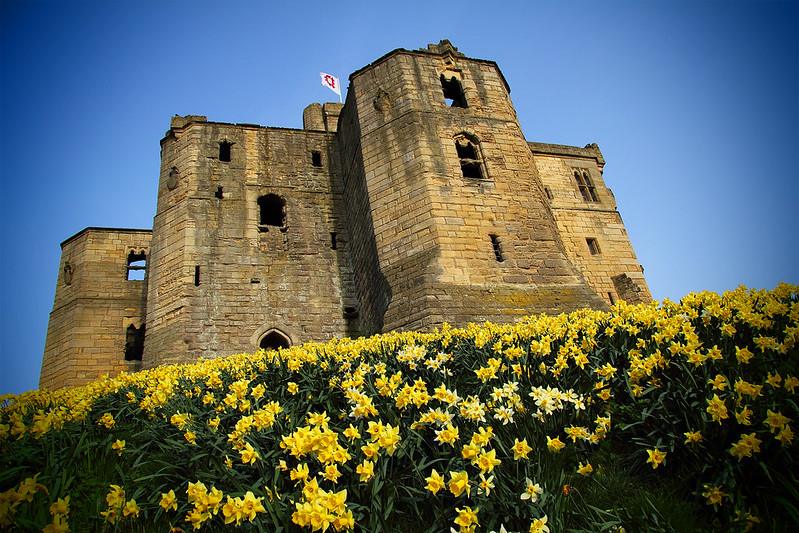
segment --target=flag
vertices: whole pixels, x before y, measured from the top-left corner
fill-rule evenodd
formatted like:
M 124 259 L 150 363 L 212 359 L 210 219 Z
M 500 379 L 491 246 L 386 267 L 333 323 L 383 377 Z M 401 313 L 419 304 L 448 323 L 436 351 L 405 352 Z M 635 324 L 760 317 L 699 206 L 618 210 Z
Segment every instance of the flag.
M 341 98 L 341 91 L 338 78 L 330 74 L 320 72 L 321 82 L 322 85 L 329 88 L 334 92 Z

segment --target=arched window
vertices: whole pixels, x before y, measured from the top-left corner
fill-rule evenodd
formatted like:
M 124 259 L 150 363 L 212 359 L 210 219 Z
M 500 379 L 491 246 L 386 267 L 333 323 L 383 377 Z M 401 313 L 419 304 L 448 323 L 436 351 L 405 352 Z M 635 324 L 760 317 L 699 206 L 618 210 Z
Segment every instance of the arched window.
M 464 91 L 460 80 L 454 76 L 447 78 L 446 74 L 441 74 L 440 79 L 442 90 L 446 104 L 451 107 L 468 108 Z
M 259 212 L 259 226 L 269 226 L 284 227 L 286 223 L 285 200 L 279 196 L 271 193 L 258 198 Z
M 456 150 L 460 163 L 462 174 L 464 178 L 475 179 L 485 179 L 486 175 L 480 148 L 479 141 L 473 136 L 466 134 L 462 134 L 455 137 L 455 142 Z
M 288 348 L 291 344 L 290 339 L 283 333 L 277 330 L 269 330 L 261 339 L 259 343 L 259 348 L 266 350 L 276 350 L 280 348 Z

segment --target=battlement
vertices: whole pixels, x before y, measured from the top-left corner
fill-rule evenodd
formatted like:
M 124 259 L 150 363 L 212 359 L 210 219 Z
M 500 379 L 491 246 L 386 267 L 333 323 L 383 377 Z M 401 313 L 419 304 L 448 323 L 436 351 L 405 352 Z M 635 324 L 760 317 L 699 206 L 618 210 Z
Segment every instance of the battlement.
M 596 144 L 577 147 L 526 141 L 508 95 L 511 90 L 495 61 L 469 58 L 446 40 L 419 50 L 396 49 L 351 74 L 346 103 L 312 103 L 303 110 L 303 129 L 210 121 L 203 115 L 174 116 L 161 143 L 158 201 L 152 230 L 87 228 L 62 242 L 62 259 L 40 382 L 46 388 L 82 383 L 102 374 L 234 353 L 400 329 L 430 329 L 444 322 L 510 321 L 529 313 L 569 311 L 581 307 L 605 308 L 617 299 L 645 302 L 650 296 L 611 191 L 604 182 L 604 157 Z

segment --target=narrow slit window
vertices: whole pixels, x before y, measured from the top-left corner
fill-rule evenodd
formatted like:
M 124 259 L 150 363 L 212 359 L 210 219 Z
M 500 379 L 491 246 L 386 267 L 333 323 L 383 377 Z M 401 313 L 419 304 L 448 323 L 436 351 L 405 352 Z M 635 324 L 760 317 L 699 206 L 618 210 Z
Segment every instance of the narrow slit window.
M 223 162 L 231 162 L 231 149 L 232 143 L 225 141 L 221 141 L 219 144 L 219 160 Z
M 146 255 L 144 251 L 138 253 L 131 251 L 127 258 L 127 271 L 126 280 L 144 280 L 146 271 Z
M 125 355 L 125 361 L 141 361 L 143 352 L 144 342 L 145 326 L 143 325 L 139 328 L 137 328 L 131 323 L 126 330 Z
M 587 238 L 586 240 L 589 251 L 591 255 L 597 255 L 601 254 L 601 252 L 597 239 L 593 238 Z
M 286 219 L 285 200 L 279 196 L 271 193 L 258 198 L 259 212 L 259 225 L 263 227 L 270 226 L 281 227 L 285 227 Z
M 224 196 L 223 187 L 219 186 L 216 191 L 215 193 L 215 197 L 218 199 L 223 199 Z
M 499 262 L 504 262 L 504 258 L 502 250 L 501 242 L 497 235 L 493 234 L 490 234 L 490 237 L 496 261 Z
M 199 287 L 200 283 L 200 266 L 196 264 L 194 272 L 194 285 Z
M 468 107 L 461 82 L 457 78 L 453 76 L 448 79 L 443 73 L 440 77 L 441 84 L 445 102 L 448 106 L 453 107 L 467 108 Z
M 551 200 L 554 198 L 552 193 L 549 187 L 544 187 L 545 193 L 548 199 Z
M 312 151 L 311 156 L 311 158 L 312 166 L 317 167 L 322 167 L 322 161 L 321 152 L 319 151 Z
M 482 158 L 480 153 L 479 144 L 476 139 L 470 139 L 464 136 L 456 138 L 455 142 L 456 150 L 460 163 L 461 170 L 463 178 L 475 179 L 479 180 L 484 179 L 484 172 Z
M 331 249 L 336 250 L 337 248 L 337 234 L 336 232 L 332 232 L 330 233 L 331 243 Z

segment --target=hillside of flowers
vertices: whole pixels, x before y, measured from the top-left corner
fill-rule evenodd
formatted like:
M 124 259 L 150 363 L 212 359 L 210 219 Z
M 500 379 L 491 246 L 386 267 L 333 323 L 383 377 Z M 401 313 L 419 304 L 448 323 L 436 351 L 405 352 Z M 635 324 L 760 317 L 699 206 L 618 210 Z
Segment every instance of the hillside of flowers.
M 619 302 L 608 312 L 585 310 L 557 316 L 533 316 L 513 325 L 480 324 L 458 329 L 445 326 L 431 333 L 402 332 L 205 360 L 101 379 L 82 387 L 4 397 L 0 420 L 0 529 L 40 531 L 398 531 L 402 532 L 721 531 L 785 531 L 799 525 L 799 456 L 794 432 L 799 414 L 799 287 L 782 285 L 771 291 L 737 290 L 723 294 L 693 293 L 681 301 L 632 306 Z

